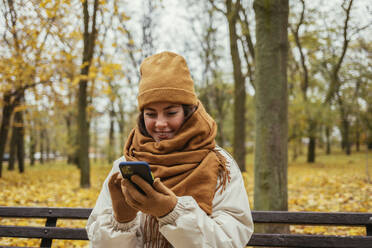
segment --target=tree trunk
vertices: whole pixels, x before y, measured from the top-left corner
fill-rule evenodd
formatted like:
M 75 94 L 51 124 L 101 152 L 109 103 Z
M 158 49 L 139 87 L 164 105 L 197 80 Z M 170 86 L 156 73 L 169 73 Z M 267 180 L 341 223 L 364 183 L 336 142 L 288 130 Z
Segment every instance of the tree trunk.
M 8 136 L 11 114 L 12 114 L 14 107 L 11 103 L 11 96 L 7 94 L 4 94 L 3 99 L 3 103 L 2 120 L 0 130 L 0 179 L 2 176 L 2 165 L 4 154 L 5 149 Z
M 308 133 L 309 135 L 308 151 L 307 158 L 307 162 L 309 163 L 313 163 L 315 162 L 316 152 L 315 154 L 316 148 L 316 134 L 317 124 L 315 120 L 308 119 L 309 125 Z
M 315 162 L 315 158 L 316 142 L 316 138 L 314 136 L 310 136 L 309 138 L 308 151 L 307 162 L 309 163 L 313 163 Z
M 78 140 L 79 144 L 78 153 L 78 157 L 79 167 L 81 172 L 80 185 L 83 188 L 90 188 L 90 174 L 89 151 L 89 132 L 87 122 L 87 116 L 86 112 L 87 104 L 87 81 L 80 81 L 79 85 L 78 108 L 78 135 L 79 139 Z
M 110 122 L 109 135 L 109 139 L 108 156 L 108 161 L 110 164 L 114 161 L 115 157 L 115 140 L 114 136 L 115 128 L 114 126 L 115 122 L 115 113 L 113 109 L 111 109 L 110 112 Z M 112 106 L 111 106 L 112 108 L 114 107 Z
M 326 134 L 326 154 L 329 155 L 331 154 L 331 147 L 330 132 L 330 128 L 328 125 L 325 130 Z
M 351 146 L 349 138 L 349 129 L 350 123 L 349 123 L 347 110 L 344 103 L 342 98 L 341 97 L 337 92 L 336 94 L 339 106 L 341 122 L 341 128 L 342 142 L 341 142 L 343 150 L 344 150 L 347 155 L 350 155 L 351 153 Z
M 45 133 L 43 128 L 41 128 L 40 131 L 39 147 L 40 153 L 39 163 L 42 164 L 44 163 L 44 153 L 45 153 L 44 149 L 45 137 Z
M 18 163 L 19 172 L 22 173 L 24 172 L 24 155 L 25 151 L 24 146 L 24 129 L 23 112 L 20 110 L 15 109 L 20 106 L 23 101 L 24 95 L 25 94 L 21 93 L 19 95 L 14 101 L 13 105 L 15 110 L 14 113 L 11 142 L 10 147 L 9 170 L 14 170 L 14 164 L 17 159 Z
M 93 128 L 95 136 L 94 134 L 93 139 L 92 145 L 94 149 L 94 160 L 92 161 L 96 162 L 98 161 L 99 155 L 98 137 L 99 131 L 98 127 L 98 123 L 97 119 L 96 119 L 93 124 Z
M 120 138 L 120 149 L 123 149 L 124 145 L 125 137 L 125 120 L 123 115 L 121 118 L 120 116 L 120 120 L 117 120 L 118 128 L 119 126 Z
M 256 140 L 254 170 L 255 175 L 254 194 L 254 210 L 288 210 L 287 196 L 288 130 L 288 120 L 287 116 L 288 110 L 287 75 L 288 31 L 287 33 L 289 5 L 287 0 L 255 0 L 254 5 L 256 24 L 256 106 Z M 283 232 L 289 232 L 288 226 L 278 225 L 267 225 L 257 228 L 261 231 L 268 232 L 274 231 Z
M 223 118 L 220 114 L 222 113 L 218 113 L 219 117 L 217 119 L 219 120 L 217 125 L 218 130 L 218 134 L 216 138 L 216 140 L 219 146 L 224 147 L 225 144 L 224 139 Z
M 227 115 L 224 111 L 224 105 L 227 99 L 226 95 L 225 94 L 221 88 L 216 85 L 214 87 L 215 96 L 215 100 L 216 112 L 217 118 L 216 118 L 218 130 L 218 134 L 216 138 L 217 142 L 219 146 L 224 147 L 225 143 L 224 132 L 224 121 Z
M 51 150 L 50 147 L 50 142 L 49 133 L 47 129 L 45 129 L 45 143 L 46 153 L 45 151 L 46 157 L 46 161 L 48 161 L 49 163 L 50 159 Z
M 68 140 L 67 142 L 69 146 L 67 152 L 67 163 L 70 164 L 74 164 L 78 165 L 76 157 L 77 152 L 76 151 L 76 146 L 77 138 L 73 135 L 72 120 L 72 115 L 73 114 L 69 113 L 65 117 L 67 133 Z
M 351 153 L 351 146 L 349 138 L 349 121 L 345 118 L 343 118 L 342 121 L 342 130 L 343 128 L 342 136 L 345 152 L 348 155 L 352 154 Z
M 360 152 L 360 133 L 358 130 L 356 134 L 357 135 L 356 138 L 356 152 Z
M 298 145 L 296 140 L 297 139 L 293 140 L 293 151 L 292 162 L 295 162 L 298 156 L 298 148 L 299 150 Z
M 18 168 L 20 173 L 23 173 L 24 171 L 25 150 L 24 147 L 24 128 L 23 115 L 22 111 L 18 111 L 16 112 L 15 113 L 15 117 L 14 117 L 16 132 L 16 140 Z
M 356 151 L 359 152 L 360 150 L 360 126 L 359 117 L 357 117 L 356 124 L 356 132 L 355 137 Z
M 11 135 L 11 137 L 9 149 L 9 154 L 8 169 L 9 171 L 13 171 L 15 168 L 16 157 L 17 141 L 17 132 L 15 127 L 13 124 Z
M 87 86 L 88 82 L 86 78 L 88 77 L 92 59 L 94 53 L 95 41 L 97 32 L 96 25 L 96 16 L 98 9 L 98 0 L 95 0 L 92 10 L 89 6 L 88 0 L 82 2 L 83 7 L 84 29 L 84 33 L 83 35 L 84 43 L 82 65 L 83 65 L 79 74 L 84 77 L 79 81 L 78 98 L 78 155 L 78 160 L 80 171 L 80 186 L 83 188 L 90 188 L 90 173 L 89 150 L 89 122 L 86 110 L 88 105 L 87 100 Z M 91 9 L 93 13 L 92 14 L 92 19 L 89 14 L 89 9 Z
M 240 169 L 242 172 L 246 171 L 245 144 L 245 131 L 246 127 L 245 122 L 245 114 L 246 110 L 245 105 L 246 100 L 245 81 L 241 69 L 241 63 L 240 56 L 238 48 L 238 38 L 236 29 L 236 25 L 238 18 L 239 6 L 239 1 L 233 5 L 232 0 L 228 0 L 226 5 L 227 9 L 227 17 L 229 25 L 229 30 L 230 52 L 233 66 L 234 82 L 234 122 L 233 149 L 233 153 L 234 157 L 238 164 Z
M 30 132 L 30 148 L 29 146 L 30 151 L 29 155 L 30 159 L 30 164 L 32 167 L 35 163 L 35 159 L 36 145 L 36 138 L 33 132 Z

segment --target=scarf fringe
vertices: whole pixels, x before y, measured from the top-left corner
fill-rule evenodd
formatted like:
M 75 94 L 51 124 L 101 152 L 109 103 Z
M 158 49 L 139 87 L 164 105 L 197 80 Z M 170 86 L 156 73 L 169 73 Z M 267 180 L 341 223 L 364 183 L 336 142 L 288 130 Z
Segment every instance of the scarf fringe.
M 220 194 L 224 193 L 223 192 L 226 188 L 227 183 L 230 183 L 231 179 L 230 172 L 228 168 L 227 167 L 227 160 L 219 151 L 213 150 L 216 155 L 217 159 L 219 160 L 218 171 L 219 172 L 218 174 L 219 184 L 216 189 L 216 192 L 222 187 Z
M 145 216 L 144 231 L 144 247 L 147 248 L 171 248 L 172 246 L 160 232 L 159 229 L 159 225 L 157 220 L 154 216 L 148 215 Z

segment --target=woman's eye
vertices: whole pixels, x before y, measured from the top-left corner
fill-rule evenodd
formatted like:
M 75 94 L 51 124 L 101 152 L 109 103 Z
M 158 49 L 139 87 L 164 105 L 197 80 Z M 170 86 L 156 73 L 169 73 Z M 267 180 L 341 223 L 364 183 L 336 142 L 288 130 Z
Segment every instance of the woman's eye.
M 175 115 L 177 114 L 177 111 L 172 111 L 174 112 L 168 112 L 168 115 L 172 115 L 170 116 Z
M 145 113 L 146 116 L 150 117 L 154 117 L 157 115 L 154 113 Z

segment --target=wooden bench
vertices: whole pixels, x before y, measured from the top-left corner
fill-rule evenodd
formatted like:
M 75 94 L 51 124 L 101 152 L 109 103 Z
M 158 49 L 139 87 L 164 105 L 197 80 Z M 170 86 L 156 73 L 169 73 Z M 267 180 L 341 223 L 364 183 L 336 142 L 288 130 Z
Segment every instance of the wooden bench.
M 367 236 L 342 236 L 320 235 L 284 234 L 268 234 L 254 233 L 248 244 L 250 246 L 283 247 L 304 247 L 308 248 L 323 247 L 372 248 L 372 213 L 331 213 L 309 212 L 263 211 L 252 211 L 254 223 L 277 223 L 295 225 L 313 225 L 322 226 L 326 225 L 339 226 L 356 226 L 365 227 Z M 57 219 L 88 219 L 92 209 L 84 208 L 55 208 L 33 207 L 0 207 L 0 218 L 41 218 L 46 219 L 45 227 L 15 226 L 0 226 L 0 237 L 37 238 L 41 239 L 40 247 L 51 247 L 53 239 L 78 240 L 87 240 L 87 234 L 84 228 L 68 228 L 56 227 Z

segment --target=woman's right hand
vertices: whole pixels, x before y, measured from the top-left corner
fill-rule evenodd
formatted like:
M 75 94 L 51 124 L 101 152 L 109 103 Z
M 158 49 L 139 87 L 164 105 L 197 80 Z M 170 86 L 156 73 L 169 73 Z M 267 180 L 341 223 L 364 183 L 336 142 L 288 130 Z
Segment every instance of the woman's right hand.
M 108 185 L 112 201 L 112 207 L 114 212 L 114 216 L 117 221 L 121 223 L 125 222 L 129 222 L 133 220 L 135 218 L 138 211 L 128 205 L 122 192 L 122 189 L 121 182 L 123 179 L 120 173 L 121 172 L 115 172 L 111 177 L 108 183 Z

